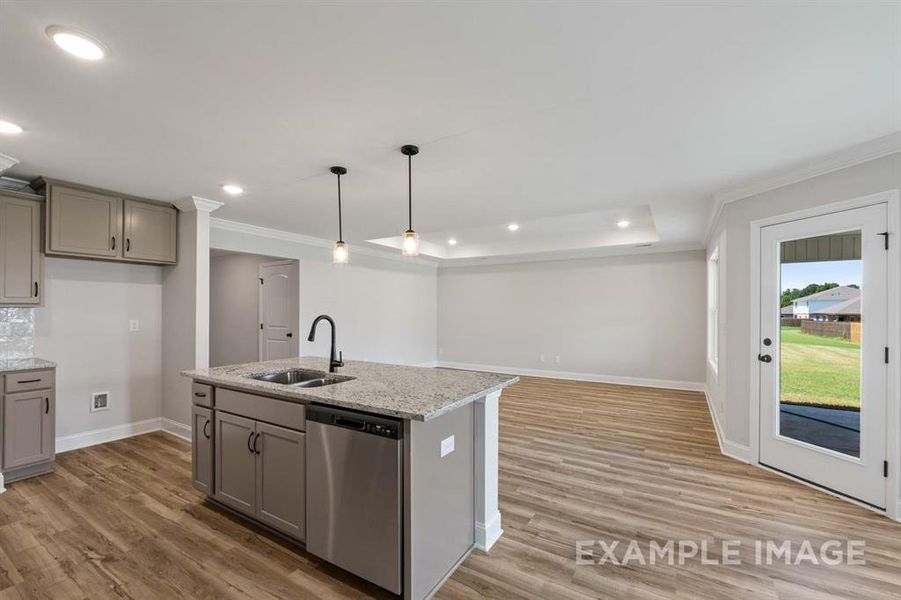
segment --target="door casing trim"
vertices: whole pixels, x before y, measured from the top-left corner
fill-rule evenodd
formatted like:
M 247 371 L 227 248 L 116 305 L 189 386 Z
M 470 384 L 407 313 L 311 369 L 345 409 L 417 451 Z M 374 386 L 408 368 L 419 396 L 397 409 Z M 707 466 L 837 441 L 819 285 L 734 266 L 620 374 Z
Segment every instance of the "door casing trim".
M 749 447 L 749 463 L 787 477 L 797 479 L 781 472 L 764 466 L 759 462 L 760 402 L 760 364 L 756 357 L 759 348 L 760 326 L 760 288 L 761 282 L 760 239 L 762 227 L 880 204 L 886 204 L 890 244 L 887 259 L 887 272 L 888 340 L 891 359 L 888 366 L 887 380 L 886 435 L 886 450 L 889 469 L 886 483 L 885 514 L 896 520 L 901 520 L 901 491 L 899 487 L 899 463 L 901 459 L 901 407 L 898 402 L 901 391 L 901 370 L 899 366 L 901 353 L 901 255 L 901 191 L 895 189 L 756 220 L 750 223 L 750 338 L 748 360 L 750 366 Z M 852 499 L 841 497 L 856 504 Z

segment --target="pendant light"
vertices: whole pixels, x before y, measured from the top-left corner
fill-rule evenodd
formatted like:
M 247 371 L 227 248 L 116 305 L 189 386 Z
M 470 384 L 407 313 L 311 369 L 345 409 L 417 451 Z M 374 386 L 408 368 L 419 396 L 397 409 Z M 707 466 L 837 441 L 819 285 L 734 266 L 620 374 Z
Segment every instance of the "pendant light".
M 402 252 L 403 256 L 418 256 L 419 252 L 419 237 L 412 227 L 412 156 L 418 154 L 419 148 L 414 145 L 403 145 L 400 152 L 408 157 L 408 230 L 404 232 L 402 247 Z
M 346 264 L 349 258 L 347 244 L 343 241 L 342 218 L 341 191 L 341 186 L 340 182 L 341 176 L 347 174 L 347 169 L 340 166 L 334 166 L 329 170 L 337 176 L 338 204 L 338 223 L 339 233 L 338 240 L 335 244 L 333 251 L 333 264 Z

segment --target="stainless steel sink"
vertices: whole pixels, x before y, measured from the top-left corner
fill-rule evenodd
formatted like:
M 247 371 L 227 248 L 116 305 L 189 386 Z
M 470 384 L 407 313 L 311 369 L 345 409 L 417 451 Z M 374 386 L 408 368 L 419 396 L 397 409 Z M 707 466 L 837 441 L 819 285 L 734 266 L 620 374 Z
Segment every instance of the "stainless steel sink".
M 289 369 L 289 370 L 251 375 L 247 376 L 252 379 L 296 387 L 318 387 L 340 383 L 352 380 L 355 378 L 311 369 Z

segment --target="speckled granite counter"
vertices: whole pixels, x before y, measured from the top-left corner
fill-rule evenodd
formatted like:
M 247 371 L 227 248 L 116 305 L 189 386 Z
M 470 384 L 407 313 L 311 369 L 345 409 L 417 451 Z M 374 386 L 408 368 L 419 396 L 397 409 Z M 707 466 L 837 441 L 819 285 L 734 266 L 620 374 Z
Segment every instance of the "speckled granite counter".
M 301 402 L 314 402 L 390 416 L 420 421 L 427 421 L 517 382 L 519 377 L 494 373 L 405 366 L 361 361 L 346 361 L 346 366 L 338 369 L 338 374 L 356 378 L 351 381 L 315 388 L 294 387 L 251 379 L 246 376 L 295 368 L 328 370 L 328 359 L 315 357 L 296 358 L 203 369 L 182 371 L 182 375 L 210 384 Z
M 34 370 L 56 368 L 56 363 L 39 358 L 33 357 L 31 358 L 0 359 L 0 373 Z

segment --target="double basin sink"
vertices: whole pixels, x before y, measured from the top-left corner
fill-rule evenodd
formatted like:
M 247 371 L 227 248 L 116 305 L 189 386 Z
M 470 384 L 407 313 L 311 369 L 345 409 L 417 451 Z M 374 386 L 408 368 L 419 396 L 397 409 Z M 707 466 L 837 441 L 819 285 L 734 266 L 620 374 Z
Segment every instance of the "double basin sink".
M 247 376 L 251 379 L 295 387 L 303 387 L 307 388 L 327 386 L 356 379 L 353 377 L 309 369 L 302 369 L 298 368 L 282 371 L 258 374 Z

